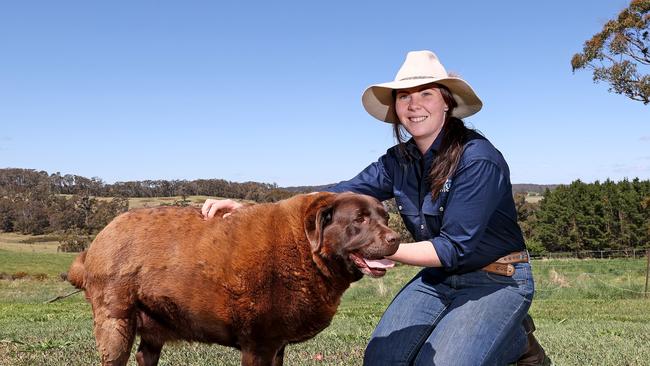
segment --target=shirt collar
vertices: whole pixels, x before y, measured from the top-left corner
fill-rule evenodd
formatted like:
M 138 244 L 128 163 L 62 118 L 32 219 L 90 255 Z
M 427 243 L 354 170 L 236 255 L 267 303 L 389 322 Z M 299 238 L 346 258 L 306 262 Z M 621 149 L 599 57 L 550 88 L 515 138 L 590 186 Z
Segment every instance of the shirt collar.
M 438 135 L 432 144 L 429 148 L 424 155 L 425 157 L 430 158 L 436 153 L 438 152 L 441 146 L 442 142 L 442 137 L 444 133 L 444 127 Z M 405 143 L 408 154 L 415 159 L 420 159 L 422 156 L 413 138 L 411 138 Z

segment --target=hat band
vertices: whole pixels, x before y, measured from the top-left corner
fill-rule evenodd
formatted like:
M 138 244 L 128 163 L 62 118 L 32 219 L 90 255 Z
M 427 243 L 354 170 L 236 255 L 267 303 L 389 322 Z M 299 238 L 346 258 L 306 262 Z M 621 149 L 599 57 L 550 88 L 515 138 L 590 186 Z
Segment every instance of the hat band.
M 411 76 L 413 77 L 409 77 L 403 78 L 397 81 L 413 80 L 418 79 L 432 79 L 435 77 L 429 76 Z

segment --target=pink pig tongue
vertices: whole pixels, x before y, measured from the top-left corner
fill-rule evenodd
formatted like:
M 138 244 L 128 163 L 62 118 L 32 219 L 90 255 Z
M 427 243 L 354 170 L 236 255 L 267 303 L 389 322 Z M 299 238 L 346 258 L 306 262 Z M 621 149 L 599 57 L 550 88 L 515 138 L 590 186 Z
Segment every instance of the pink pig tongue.
M 386 259 L 373 260 L 364 258 L 365 263 L 367 264 L 369 268 L 376 269 L 386 269 L 391 268 L 395 266 L 395 264 L 392 260 Z

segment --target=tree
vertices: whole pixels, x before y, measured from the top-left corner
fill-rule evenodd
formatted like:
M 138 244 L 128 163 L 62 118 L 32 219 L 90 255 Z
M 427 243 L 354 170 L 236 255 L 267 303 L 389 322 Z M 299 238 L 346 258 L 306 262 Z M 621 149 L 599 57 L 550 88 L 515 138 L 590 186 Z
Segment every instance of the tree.
M 571 235 L 573 226 L 572 224 L 574 214 L 569 204 L 570 200 L 570 193 L 567 186 L 559 186 L 555 190 L 551 191 L 547 189 L 544 194 L 544 198 L 539 204 L 539 210 L 536 214 L 537 218 L 533 232 L 533 239 L 541 243 L 544 247 L 550 251 L 574 250 L 579 249 L 574 239 L 574 235 Z
M 49 226 L 46 204 L 42 201 L 38 200 L 30 200 L 26 199 L 21 201 L 16 202 L 16 220 L 13 229 L 24 234 L 42 235 Z
M 514 195 L 515 206 L 517 213 L 517 220 L 519 224 L 525 239 L 529 239 L 532 238 L 534 225 L 536 224 L 536 218 L 535 214 L 539 209 L 539 204 L 535 203 L 527 202 L 526 198 L 528 194 L 519 192 Z
M 609 91 L 624 95 L 633 100 L 640 101 L 647 105 L 650 101 L 650 75 L 641 71 L 640 69 L 648 70 L 650 63 L 650 0 L 632 0 L 629 7 L 620 12 L 617 18 L 609 21 L 604 25 L 603 29 L 584 44 L 583 52 L 575 54 L 571 61 L 573 71 L 586 68 L 593 70 L 593 82 L 603 81 L 610 84 Z
M 0 230 L 6 232 L 12 232 L 14 229 L 14 223 L 16 219 L 15 205 L 12 199 L 5 197 L 0 197 Z
M 645 215 L 646 213 L 646 217 L 650 217 L 650 196 L 646 196 L 642 202 L 642 207 L 644 210 Z M 646 230 L 646 234 L 648 235 L 648 239 L 650 239 L 650 219 L 646 220 L 645 224 Z M 650 243 L 645 243 L 647 247 Z
M 89 218 L 86 230 L 89 234 L 98 232 L 102 229 L 114 218 L 120 214 L 127 211 L 129 206 L 128 199 L 123 197 L 116 197 L 109 201 L 104 201 L 94 200 L 92 204 L 96 207 L 92 209 L 92 214 Z

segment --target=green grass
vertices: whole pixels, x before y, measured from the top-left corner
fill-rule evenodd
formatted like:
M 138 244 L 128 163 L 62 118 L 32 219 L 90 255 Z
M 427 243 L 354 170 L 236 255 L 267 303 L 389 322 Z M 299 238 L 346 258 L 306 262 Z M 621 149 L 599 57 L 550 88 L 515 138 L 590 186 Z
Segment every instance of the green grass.
M 591 299 L 604 299 L 608 300 L 619 299 L 637 298 L 643 295 L 645 283 L 646 259 L 613 259 L 595 260 L 545 260 L 533 262 L 534 271 L 537 290 L 536 300 L 549 299 L 563 299 L 570 300 L 578 298 Z
M 556 365 L 648 365 L 650 354 L 648 347 L 650 343 L 650 315 L 648 311 L 650 300 L 637 299 L 633 300 L 591 300 L 579 299 L 574 301 L 566 300 L 540 300 L 533 303 L 531 312 L 535 319 L 538 330 L 535 335 L 548 352 Z
M 533 261 L 533 267 L 538 289 L 531 311 L 538 328 L 536 335 L 556 365 L 648 365 L 650 356 L 650 299 L 644 299 L 642 291 L 645 278 L 645 259 L 635 260 L 567 260 Z M 80 293 L 50 305 L 42 302 L 74 289 L 53 275 L 66 270 L 74 255 L 3 251 L 0 254 L 0 272 L 53 273 L 46 281 L 26 280 L 0 280 L 0 365 L 86 365 L 99 363 L 92 334 L 92 320 L 90 308 Z M 311 341 L 288 347 L 285 359 L 285 365 L 360 365 L 364 348 L 372 331 L 383 311 L 397 291 L 418 271 L 415 267 L 399 266 L 381 279 L 364 279 L 352 285 L 346 293 L 331 325 Z M 160 365 L 239 365 L 239 352 L 216 345 L 192 344 L 182 342 L 165 346 Z M 136 365 L 132 357 L 129 365 Z
M 58 277 L 61 272 L 67 272 L 68 267 L 72 261 L 76 254 L 72 253 L 43 253 L 17 252 L 8 250 L 0 249 L 0 273 L 13 274 L 20 272 L 24 272 L 30 275 L 45 274 L 49 277 Z
M 50 237 L 45 235 L 36 236 L 13 233 L 8 233 L 0 232 L 0 249 L 9 250 L 15 252 L 46 253 L 56 253 L 59 242 L 54 240 Z M 33 242 L 31 243 L 25 243 L 27 242 Z
M 128 200 L 130 209 L 137 208 L 159 206 L 165 204 L 174 204 L 174 202 L 182 200 L 182 196 L 170 196 L 168 197 L 129 197 Z M 201 206 L 207 198 L 212 198 L 217 199 L 221 197 L 198 195 L 193 195 L 189 196 L 186 196 L 186 200 L 188 200 L 190 205 L 197 206 Z M 97 196 L 93 198 L 103 201 L 110 201 L 115 197 L 101 197 Z M 62 194 L 61 196 L 69 198 L 73 196 L 69 194 Z M 246 202 L 252 202 L 251 200 Z
M 182 200 L 182 196 L 175 196 L 171 197 L 156 197 L 146 198 L 148 197 L 140 198 L 129 198 L 129 208 L 132 209 L 133 208 L 150 207 L 158 206 L 164 204 L 174 204 L 174 202 Z M 197 206 L 201 206 L 207 198 L 214 198 L 216 197 L 202 196 L 187 196 L 186 199 L 190 201 L 190 205 Z M 104 199 L 113 199 L 111 198 L 101 198 Z
M 136 208 L 149 207 L 153 207 L 165 204 L 173 204 L 177 201 L 182 200 L 182 196 L 171 196 L 169 197 L 132 197 L 128 198 L 129 204 L 130 209 Z M 221 197 L 206 196 L 202 195 L 193 195 L 191 196 L 186 196 L 186 200 L 189 201 L 189 205 L 200 207 L 204 203 L 206 199 L 210 198 L 217 199 Z M 112 200 L 114 197 L 96 197 L 96 199 L 106 201 Z M 65 196 L 71 196 L 69 195 L 62 195 Z M 251 200 L 246 202 L 252 202 Z

